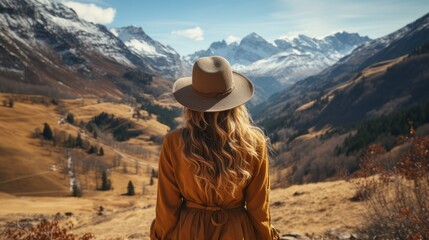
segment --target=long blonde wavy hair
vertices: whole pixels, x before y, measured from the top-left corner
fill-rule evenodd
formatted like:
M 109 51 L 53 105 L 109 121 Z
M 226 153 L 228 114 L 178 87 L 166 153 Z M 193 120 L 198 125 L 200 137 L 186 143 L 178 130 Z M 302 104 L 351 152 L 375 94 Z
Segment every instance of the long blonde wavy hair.
M 182 140 L 184 144 L 183 154 L 189 161 L 196 171 L 195 176 L 198 187 L 207 193 L 212 189 L 222 199 L 226 192 L 234 197 L 240 186 L 244 186 L 251 177 L 251 159 L 261 160 L 262 151 L 266 151 L 267 143 L 267 138 L 260 128 L 256 127 L 253 123 L 245 106 L 242 105 L 229 110 L 217 112 L 198 112 L 185 108 L 183 116 L 185 121 L 184 129 L 182 132 Z

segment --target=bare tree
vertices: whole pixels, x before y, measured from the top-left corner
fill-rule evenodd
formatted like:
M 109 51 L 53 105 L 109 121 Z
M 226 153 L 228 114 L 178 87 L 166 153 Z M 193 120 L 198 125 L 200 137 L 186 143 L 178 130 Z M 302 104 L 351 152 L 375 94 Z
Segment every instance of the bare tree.
M 135 174 L 138 175 L 139 173 L 140 166 L 138 165 L 140 165 L 138 161 L 134 161 L 135 165 Z
M 128 173 L 127 167 L 127 163 L 125 162 L 123 162 L 122 165 L 123 169 L 123 173 L 125 174 Z

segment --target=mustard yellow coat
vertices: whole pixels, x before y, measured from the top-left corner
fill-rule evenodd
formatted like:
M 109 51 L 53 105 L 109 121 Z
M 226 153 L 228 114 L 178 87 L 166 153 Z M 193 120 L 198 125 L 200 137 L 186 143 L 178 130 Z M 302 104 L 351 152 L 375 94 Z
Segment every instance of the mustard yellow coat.
M 226 192 L 222 201 L 213 191 L 207 193 L 200 190 L 197 186 L 191 166 L 181 154 L 183 148 L 181 140 L 181 129 L 168 133 L 164 140 L 159 161 L 158 190 L 156 208 L 156 217 L 151 226 L 150 239 L 211 240 L 226 239 L 237 240 L 259 240 L 274 239 L 276 234 L 270 224 L 269 201 L 269 174 L 267 150 L 263 149 L 261 153 L 262 159 L 251 159 L 252 170 L 251 168 L 252 177 L 245 186 L 241 187 L 238 195 L 233 198 Z

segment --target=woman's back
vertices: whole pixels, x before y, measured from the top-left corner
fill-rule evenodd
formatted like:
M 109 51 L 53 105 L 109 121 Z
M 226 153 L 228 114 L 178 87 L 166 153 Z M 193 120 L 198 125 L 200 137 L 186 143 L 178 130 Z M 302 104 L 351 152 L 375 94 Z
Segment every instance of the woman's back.
M 260 129 L 254 126 L 243 103 L 249 100 L 253 93 L 253 86 L 250 80 L 240 74 L 232 72 L 228 62 L 220 57 L 206 57 L 198 60 L 194 65 L 193 78 L 184 78 L 177 80 L 173 88 L 174 97 L 185 106 L 184 115 L 184 128 L 170 132 L 164 139 L 159 162 L 158 187 L 156 218 L 151 227 L 151 239 L 273 239 L 276 235 L 270 225 L 269 198 L 268 156 L 265 136 Z
M 221 196 L 213 190 L 206 192 L 201 191 L 197 186 L 196 179 L 193 174 L 193 166 L 180 154 L 184 146 L 181 137 L 183 129 L 170 132 L 165 139 L 159 167 L 159 179 L 158 184 L 163 187 L 158 189 L 156 219 L 151 230 L 151 239 L 158 239 L 271 239 L 270 232 L 268 196 L 269 192 L 268 173 L 266 151 L 261 160 L 252 162 L 251 168 L 252 177 L 247 184 L 238 187 L 237 195 L 233 197 L 227 192 L 220 192 Z

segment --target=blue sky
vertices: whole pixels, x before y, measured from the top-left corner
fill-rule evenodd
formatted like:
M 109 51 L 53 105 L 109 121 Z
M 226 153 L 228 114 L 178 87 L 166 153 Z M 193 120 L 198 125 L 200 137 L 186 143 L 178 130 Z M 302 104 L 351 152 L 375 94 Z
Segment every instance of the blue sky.
M 207 49 L 211 42 L 224 39 L 233 40 L 239 40 L 251 32 L 255 32 L 269 41 L 272 41 L 282 36 L 294 36 L 300 34 L 321 38 L 339 31 L 357 32 L 362 35 L 366 35 L 372 38 L 380 37 L 390 33 L 402 27 L 429 12 L 429 0 L 280 0 L 219 0 L 215 1 L 191 0 L 85 0 L 60 0 L 76 10 L 80 16 L 94 22 L 105 24 L 109 28 L 133 25 L 142 27 L 145 32 L 154 39 L 171 46 L 182 55 L 189 54 L 202 49 Z

